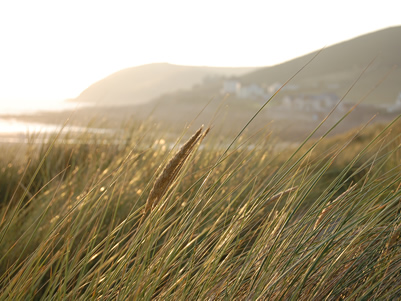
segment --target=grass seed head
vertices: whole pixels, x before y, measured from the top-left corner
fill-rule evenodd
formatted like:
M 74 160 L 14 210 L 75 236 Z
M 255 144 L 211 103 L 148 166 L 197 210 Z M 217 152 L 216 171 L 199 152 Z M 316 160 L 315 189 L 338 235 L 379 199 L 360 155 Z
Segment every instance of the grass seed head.
M 145 214 L 149 213 L 158 203 L 164 195 L 178 174 L 186 160 L 193 151 L 197 143 L 202 140 L 206 136 L 209 131 L 209 128 L 203 132 L 203 126 L 201 126 L 195 134 L 186 142 L 170 160 L 157 178 L 151 190 L 145 206 Z

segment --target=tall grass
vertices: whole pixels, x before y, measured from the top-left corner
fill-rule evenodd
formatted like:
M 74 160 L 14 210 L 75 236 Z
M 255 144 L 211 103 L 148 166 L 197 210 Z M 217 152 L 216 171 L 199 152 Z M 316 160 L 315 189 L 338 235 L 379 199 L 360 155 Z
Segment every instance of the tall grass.
M 25 147 L 25 156 L 13 157 L 14 152 L 8 152 L 1 158 L 0 253 L 0 300 L 250 300 L 395 299 L 401 296 L 401 255 L 399 242 L 401 217 L 400 121 L 396 120 L 389 125 L 363 128 L 338 137 L 306 142 L 300 148 L 278 151 L 266 130 L 251 134 L 244 132 L 227 149 L 213 130 L 206 136 L 199 130 L 186 144 L 188 133 L 184 133 L 173 142 L 167 132 L 146 124 L 133 124 L 121 132 L 124 143 L 114 144 L 116 138 L 85 133 L 67 145 L 67 136 L 51 138 L 41 144 L 32 144 Z

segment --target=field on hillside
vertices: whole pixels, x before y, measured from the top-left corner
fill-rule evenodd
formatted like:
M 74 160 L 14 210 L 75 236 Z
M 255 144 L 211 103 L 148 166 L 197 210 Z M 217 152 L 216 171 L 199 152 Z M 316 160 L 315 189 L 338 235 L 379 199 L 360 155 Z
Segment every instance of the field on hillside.
M 279 148 L 268 124 L 259 130 L 245 130 L 229 140 L 222 138 L 217 128 L 187 126 L 179 136 L 171 135 L 166 128 L 150 122 L 130 122 L 122 125 L 118 136 L 92 133 L 70 133 L 52 136 L 38 144 L 33 136 L 26 145 L 0 145 L 0 300 L 286 300 L 397 299 L 401 297 L 401 124 L 399 116 L 390 123 L 359 128 L 338 136 L 307 139 L 296 147 Z

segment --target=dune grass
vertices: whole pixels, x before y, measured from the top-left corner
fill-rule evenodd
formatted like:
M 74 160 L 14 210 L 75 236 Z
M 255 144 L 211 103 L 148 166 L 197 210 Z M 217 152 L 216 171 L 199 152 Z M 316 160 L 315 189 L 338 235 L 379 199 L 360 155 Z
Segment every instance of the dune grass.
M 125 124 L 118 137 L 83 133 L 67 143 L 69 136 L 51 137 L 40 144 L 29 143 L 17 157 L 15 151 L 5 146 L 1 160 L 0 193 L 0 300 L 284 300 L 395 299 L 401 296 L 401 247 L 399 242 L 401 217 L 401 122 L 397 119 L 386 126 L 364 127 L 338 137 L 306 141 L 298 149 L 278 150 L 270 139 L 268 129 L 255 133 L 243 132 L 234 139 L 228 148 L 213 131 L 188 129 L 172 143 L 167 131 L 150 124 Z M 114 143 L 120 137 L 124 143 Z

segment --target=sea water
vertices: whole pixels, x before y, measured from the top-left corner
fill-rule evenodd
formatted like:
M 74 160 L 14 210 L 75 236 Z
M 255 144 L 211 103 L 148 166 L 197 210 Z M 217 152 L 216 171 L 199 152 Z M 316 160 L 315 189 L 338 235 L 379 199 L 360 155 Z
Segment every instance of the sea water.
M 47 133 L 59 131 L 61 127 L 61 125 L 48 124 L 36 122 L 26 122 L 19 116 L 34 115 L 40 112 L 54 112 L 66 110 L 74 110 L 83 106 L 84 105 L 71 102 L 61 101 L 37 101 L 33 102 L 25 101 L 0 101 L 0 142 L 12 141 L 16 139 L 15 137 L 22 134 L 43 133 Z M 77 131 L 83 130 L 83 128 L 75 127 L 71 127 L 70 130 Z

